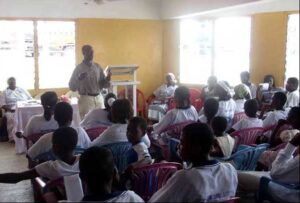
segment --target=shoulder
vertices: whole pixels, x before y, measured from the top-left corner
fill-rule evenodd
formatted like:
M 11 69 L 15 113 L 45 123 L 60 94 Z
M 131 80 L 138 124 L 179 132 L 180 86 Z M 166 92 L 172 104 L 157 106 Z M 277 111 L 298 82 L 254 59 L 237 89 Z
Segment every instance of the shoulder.
M 144 202 L 144 200 L 138 195 L 133 191 L 131 191 L 129 190 L 124 192 L 118 197 L 121 198 L 128 202 Z

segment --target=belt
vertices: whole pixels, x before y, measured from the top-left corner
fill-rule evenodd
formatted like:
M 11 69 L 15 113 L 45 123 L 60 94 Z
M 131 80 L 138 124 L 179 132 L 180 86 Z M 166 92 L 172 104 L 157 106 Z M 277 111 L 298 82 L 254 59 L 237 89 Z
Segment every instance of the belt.
M 96 97 L 100 94 L 98 93 L 93 93 L 95 94 L 91 93 L 85 93 L 87 94 L 83 94 L 81 95 L 88 96 Z

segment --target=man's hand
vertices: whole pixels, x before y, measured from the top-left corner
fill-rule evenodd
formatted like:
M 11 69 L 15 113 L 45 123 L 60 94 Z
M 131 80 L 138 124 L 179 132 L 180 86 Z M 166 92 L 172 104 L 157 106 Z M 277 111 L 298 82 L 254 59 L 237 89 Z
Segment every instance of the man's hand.
M 290 143 L 296 147 L 300 145 L 300 133 L 297 133 L 290 142 Z
M 88 73 L 86 72 L 84 72 L 80 74 L 78 78 L 78 80 L 82 80 L 87 77 Z

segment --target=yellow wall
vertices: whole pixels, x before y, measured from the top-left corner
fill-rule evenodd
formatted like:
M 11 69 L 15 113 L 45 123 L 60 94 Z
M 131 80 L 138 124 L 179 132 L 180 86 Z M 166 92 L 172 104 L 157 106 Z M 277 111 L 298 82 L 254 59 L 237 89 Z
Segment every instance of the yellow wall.
M 289 12 L 278 12 L 272 13 L 257 14 L 253 15 L 252 26 L 251 43 L 250 70 L 251 76 L 254 83 L 260 83 L 265 75 L 270 74 L 274 75 L 278 85 L 283 86 L 284 81 L 286 46 L 287 24 Z M 177 74 L 179 73 L 179 33 L 180 31 L 179 20 L 168 20 L 164 22 L 164 36 L 163 61 L 164 73 L 171 71 Z
M 130 64 L 139 64 L 138 75 L 137 73 L 138 79 L 142 83 L 137 87 L 144 92 L 146 96 L 150 95 L 154 89 L 158 87 L 163 82 L 162 67 L 162 54 L 163 38 L 162 34 L 163 25 L 161 21 L 149 20 L 118 20 L 96 19 L 80 19 L 77 21 L 76 36 L 76 53 L 77 63 L 80 63 L 82 59 L 81 50 L 82 45 L 89 44 L 94 47 L 94 61 L 100 64 L 104 70 L 107 65 Z

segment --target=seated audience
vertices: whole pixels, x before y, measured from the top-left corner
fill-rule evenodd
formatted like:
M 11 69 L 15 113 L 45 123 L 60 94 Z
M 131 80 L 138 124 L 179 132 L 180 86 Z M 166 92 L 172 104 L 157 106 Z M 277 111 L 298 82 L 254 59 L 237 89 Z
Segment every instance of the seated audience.
M 277 88 L 276 86 L 275 79 L 273 75 L 266 75 L 264 78 L 263 83 L 268 84 L 268 88 L 266 89 L 262 89 L 262 85 L 261 87 L 260 85 L 257 91 L 257 98 L 260 105 L 261 106 L 265 104 L 270 104 L 272 100 L 273 95 L 277 92 L 282 90 L 281 88 Z
M 235 102 L 236 105 L 235 112 L 236 113 L 244 112 L 244 105 L 246 101 L 247 100 L 251 98 L 250 92 L 248 87 L 246 85 L 242 84 L 238 85 L 234 88 L 234 90 L 235 94 L 234 94 L 233 98 Z
M 280 151 L 272 165 L 272 169 L 268 172 L 264 171 L 263 172 L 255 171 L 239 171 L 238 174 L 239 185 L 239 189 L 248 193 L 251 192 L 258 192 L 259 186 L 260 178 L 264 176 L 269 177 L 275 182 L 269 183 L 269 187 L 268 190 L 272 198 L 277 202 L 300 202 L 299 189 L 293 189 L 287 186 L 282 186 L 276 183 L 286 184 L 284 185 L 292 184 L 299 185 L 300 181 L 299 172 L 299 165 L 300 159 L 299 154 L 295 157 L 293 157 L 293 153 L 295 152 L 297 147 L 299 147 L 300 143 L 300 134 L 298 133 L 287 145 L 284 149 Z
M 236 131 L 249 128 L 256 128 L 261 127 L 263 126 L 263 122 L 261 119 L 257 118 L 258 104 L 255 98 L 250 100 L 246 101 L 244 107 L 245 113 L 247 116 L 247 118 L 245 118 L 239 121 L 235 124 L 233 125 L 231 130 L 230 133 L 234 131 Z
M 203 108 L 203 112 L 205 113 L 199 116 L 199 120 L 201 123 L 205 123 L 209 125 L 210 125 L 211 121 L 216 115 L 218 111 L 219 107 L 219 103 L 216 99 L 212 98 L 208 98 L 205 102 Z
M 166 83 L 161 86 L 153 92 L 152 97 L 154 97 L 154 101 L 149 105 L 148 113 L 148 117 L 150 120 L 157 121 L 161 120 L 162 118 L 166 113 L 168 109 L 168 105 L 166 103 L 167 99 L 173 97 L 174 97 L 174 93 L 177 87 L 176 83 L 177 83 L 176 79 L 173 73 L 168 73 L 166 76 Z
M 190 168 L 177 171 L 167 182 L 165 185 L 152 196 L 149 202 L 218 202 L 225 201 L 235 196 L 237 185 L 237 173 L 234 167 L 228 163 L 220 163 L 215 160 L 209 159 L 209 152 L 211 151 L 214 140 L 213 133 L 207 124 L 194 123 L 187 126 L 183 129 L 180 148 L 180 155 L 183 161 L 191 163 Z
M 292 78 L 288 78 L 286 85 L 287 97 L 287 101 L 285 105 L 285 107 L 289 109 L 291 108 L 299 105 L 299 93 L 298 88 L 299 82 L 297 78 L 293 77 Z
M 227 158 L 231 156 L 233 149 L 235 145 L 235 139 L 225 132 L 225 131 L 227 127 L 227 122 L 226 118 L 222 117 L 215 117 L 212 119 L 211 126 L 212 127 L 215 137 L 215 142 L 214 140 L 213 151 L 209 154 L 213 157 L 225 157 Z
M 207 84 L 208 85 L 203 88 L 201 97 L 204 101 L 205 100 L 209 98 L 214 97 L 216 96 L 214 90 L 218 82 L 218 81 L 216 76 L 210 76 L 208 79 Z
M 240 76 L 242 84 L 246 85 L 249 88 L 250 92 L 250 97 L 253 99 L 257 98 L 256 97 L 257 92 L 257 88 L 255 84 L 254 86 L 254 84 L 250 82 L 250 73 L 247 71 L 245 71 L 241 73 Z
M 182 87 L 178 87 L 175 91 L 175 97 L 174 97 L 176 105 L 176 108 L 169 111 L 167 113 L 159 123 L 153 125 L 153 130 L 155 134 L 158 134 L 167 127 L 174 124 L 181 123 L 188 121 L 197 121 L 198 119 L 198 114 L 195 108 L 191 105 L 190 100 L 190 96 L 189 89 L 184 86 L 180 86 Z
M 85 149 L 89 147 L 91 143 L 90 138 L 82 127 L 74 127 L 71 125 L 72 123 L 73 110 L 71 105 L 68 103 L 64 102 L 60 102 L 56 104 L 54 111 L 54 119 L 57 121 L 59 128 L 66 127 L 72 127 L 77 131 L 78 137 L 77 147 Z M 50 151 L 52 147 L 52 143 L 51 141 L 53 136 L 53 132 L 51 132 L 44 135 L 34 144 L 29 148 L 28 152 L 28 156 L 32 159 L 34 159 L 39 155 Z
M 101 126 L 109 126 L 112 124 L 111 113 L 111 107 L 113 103 L 117 98 L 116 97 L 113 93 L 108 93 L 110 94 L 107 94 L 104 100 L 104 103 L 105 109 L 99 108 L 94 109 L 87 113 L 84 117 L 80 124 L 84 129 L 89 129 Z
M 54 110 L 56 103 L 57 105 L 58 99 L 57 94 L 54 92 L 47 92 L 41 95 L 41 103 L 43 107 L 44 113 L 40 115 L 35 115 L 31 117 L 26 126 L 23 134 L 26 138 L 29 135 L 31 135 L 39 133 L 46 133 L 52 131 L 53 131 L 58 128 L 58 124 L 54 118 Z
M 132 191 L 118 191 L 113 188 L 113 184 L 119 180 L 118 172 L 116 168 L 114 163 L 114 159 L 111 151 L 105 148 L 95 147 L 91 147 L 84 152 L 81 156 L 79 162 L 80 176 L 85 186 L 85 195 L 81 202 L 144 202 L 143 199 L 136 194 Z
M 100 135 L 92 142 L 91 146 L 101 146 L 114 143 L 123 142 L 128 142 L 127 136 L 127 132 L 128 122 L 132 117 L 133 115 L 133 111 L 132 106 L 129 100 L 125 99 L 117 99 L 113 104 L 111 110 L 113 124 Z M 148 146 L 146 147 L 150 147 L 150 141 L 147 135 L 146 134 L 143 138 L 143 142 Z
M 273 97 L 272 100 L 271 104 L 271 108 L 275 110 L 272 111 L 267 113 L 266 117 L 263 121 L 263 126 L 264 128 L 272 126 L 277 124 L 277 122 L 281 119 L 286 119 L 287 116 L 284 106 L 286 102 L 287 98 L 284 92 L 276 92 Z
M 60 177 L 73 175 L 79 173 L 79 169 L 78 165 L 79 161 L 79 156 L 74 156 L 74 150 L 76 146 L 78 136 L 76 131 L 72 128 L 68 127 L 61 127 L 54 132 L 51 140 L 52 146 L 52 150 L 58 160 L 52 161 L 48 161 L 40 164 L 36 166 L 30 170 L 18 173 L 12 173 L 0 174 L 0 183 L 16 183 L 25 180 L 29 179 L 33 179 L 36 177 L 41 177 L 53 180 L 60 178 Z

